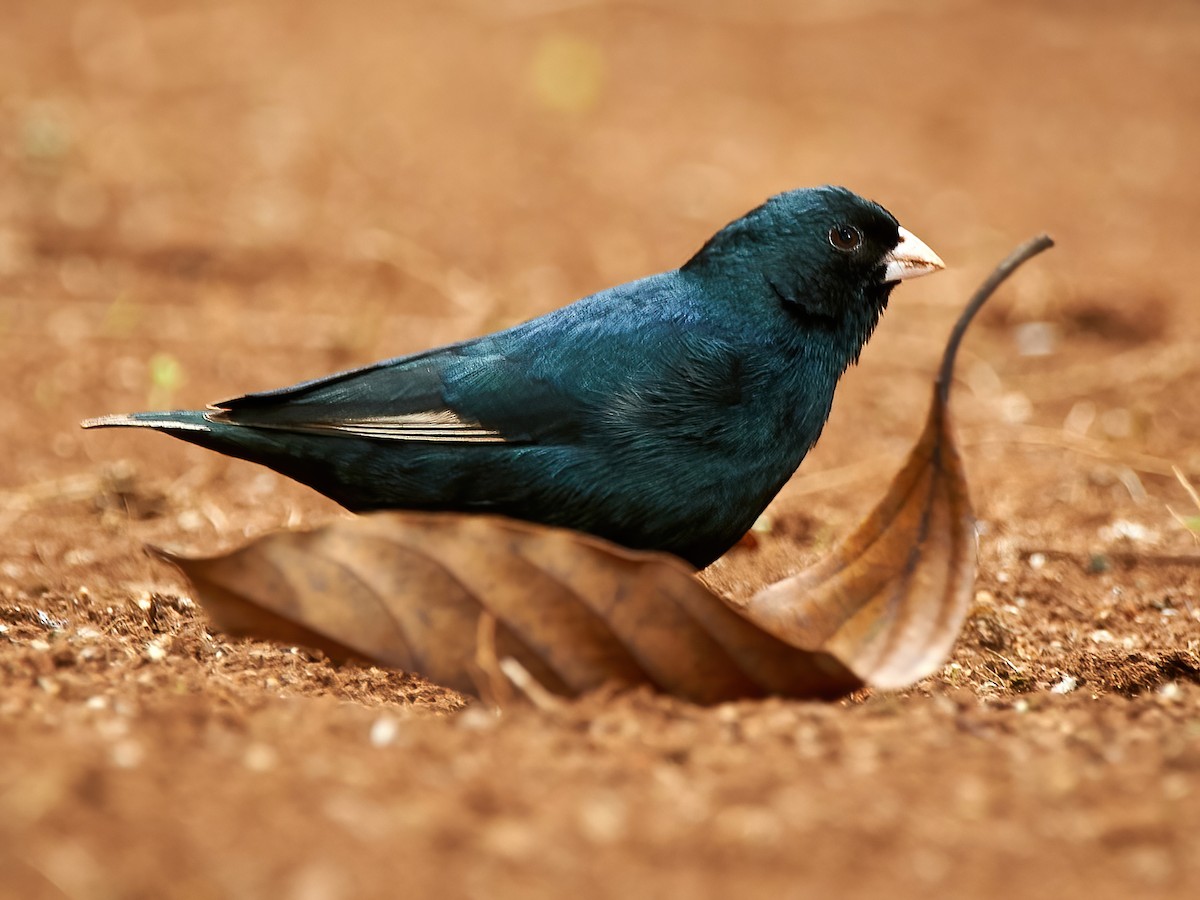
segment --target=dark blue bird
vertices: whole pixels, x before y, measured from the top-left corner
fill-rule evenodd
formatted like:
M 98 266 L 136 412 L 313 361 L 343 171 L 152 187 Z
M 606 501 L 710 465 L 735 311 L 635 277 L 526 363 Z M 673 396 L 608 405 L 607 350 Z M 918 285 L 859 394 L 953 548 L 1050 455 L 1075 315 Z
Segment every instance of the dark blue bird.
M 724 553 L 746 532 L 814 445 L 829 414 L 837 381 L 871 335 L 897 281 L 941 269 L 943 262 L 881 207 L 841 187 L 822 187 L 779 194 L 716 233 L 682 268 L 614 287 L 502 332 L 289 387 L 227 400 L 205 411 L 149 412 L 89 419 L 83 427 L 134 426 L 150 428 L 211 449 L 268 466 L 315 489 L 354 511 L 395 508 L 487 512 L 589 532 L 627 546 L 670 552 L 702 568 Z

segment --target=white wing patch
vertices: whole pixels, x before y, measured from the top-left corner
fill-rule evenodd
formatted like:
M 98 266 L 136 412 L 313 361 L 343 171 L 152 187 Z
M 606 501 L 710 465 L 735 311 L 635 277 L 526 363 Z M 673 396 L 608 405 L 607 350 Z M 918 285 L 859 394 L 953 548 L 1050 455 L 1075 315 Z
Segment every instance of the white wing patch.
M 132 415 L 122 414 L 111 414 L 99 417 L 87 419 L 80 423 L 82 428 L 125 427 L 141 427 L 162 430 L 207 432 L 211 430 L 206 425 L 199 423 L 182 422 L 166 418 L 160 420 L 140 419 Z
M 282 427 L 292 430 L 314 432 L 331 432 L 384 440 L 432 442 L 484 443 L 503 443 L 507 440 L 500 432 L 485 428 L 479 423 L 464 419 L 451 410 L 435 410 L 424 412 L 291 424 Z M 211 417 L 220 418 L 220 414 Z

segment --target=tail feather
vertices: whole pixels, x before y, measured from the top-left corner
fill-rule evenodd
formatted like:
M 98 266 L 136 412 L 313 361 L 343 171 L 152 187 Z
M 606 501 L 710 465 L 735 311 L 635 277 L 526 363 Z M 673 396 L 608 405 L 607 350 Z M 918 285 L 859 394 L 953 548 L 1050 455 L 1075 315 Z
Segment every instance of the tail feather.
M 313 488 L 351 509 L 377 508 L 382 505 L 378 475 L 380 463 L 365 465 L 361 462 L 375 450 L 377 442 L 358 436 L 332 438 L 324 434 L 263 427 L 207 417 L 215 414 L 210 410 L 177 410 L 108 415 L 82 421 L 83 428 L 143 428 L 166 434 L 176 439 L 227 455 L 263 465 Z M 388 464 L 384 470 L 404 473 L 404 465 Z M 422 479 L 409 475 L 403 482 L 421 484 Z
M 132 427 L 141 427 L 164 431 L 195 431 L 208 432 L 212 430 L 202 411 L 173 411 L 171 412 L 146 412 L 127 414 L 113 414 L 85 420 L 81 424 L 81 428 Z

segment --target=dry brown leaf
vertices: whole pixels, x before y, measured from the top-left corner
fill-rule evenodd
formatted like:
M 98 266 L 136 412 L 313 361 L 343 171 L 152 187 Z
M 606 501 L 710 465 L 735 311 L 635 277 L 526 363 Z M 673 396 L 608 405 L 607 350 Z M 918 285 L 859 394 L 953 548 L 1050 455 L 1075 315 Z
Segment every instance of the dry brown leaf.
M 951 430 L 948 399 L 956 350 L 973 316 L 999 284 L 1024 261 L 1052 245 L 1043 236 L 1014 251 L 972 298 L 948 341 L 924 432 L 882 501 L 853 534 L 821 562 L 744 600 L 726 600 L 709 591 L 686 565 L 666 555 L 630 551 L 586 535 L 494 517 L 394 512 L 365 515 L 307 532 L 276 532 L 228 554 L 205 559 L 155 551 L 184 570 L 217 628 L 228 633 L 318 647 L 336 658 L 359 657 L 409 671 L 464 692 L 496 696 L 501 671 L 522 671 L 551 692 L 573 696 L 607 684 L 646 685 L 701 703 L 772 694 L 832 699 L 862 686 L 905 687 L 943 664 L 965 618 L 975 576 L 975 536 L 965 476 Z
M 751 624 L 699 582 L 690 567 L 668 555 L 630 551 L 586 535 L 496 517 L 387 512 L 340 520 L 311 532 L 275 532 L 227 555 L 198 560 L 157 551 L 185 571 L 216 628 L 229 634 L 317 646 L 336 658 L 355 656 L 409 671 L 469 694 L 495 693 L 491 685 L 482 683 L 477 642 L 481 630 L 495 635 L 485 657 L 517 660 L 541 685 L 559 694 L 576 695 L 610 683 L 650 686 L 704 704 L 771 693 L 834 698 L 859 687 L 861 682 L 826 653 L 801 652 Z M 495 620 L 495 631 L 478 627 L 484 615 Z

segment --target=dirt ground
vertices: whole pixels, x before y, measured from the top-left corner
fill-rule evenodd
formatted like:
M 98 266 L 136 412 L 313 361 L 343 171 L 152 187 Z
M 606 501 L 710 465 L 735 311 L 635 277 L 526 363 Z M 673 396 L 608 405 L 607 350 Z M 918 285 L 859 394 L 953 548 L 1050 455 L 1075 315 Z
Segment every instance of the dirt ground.
M 1200 895 L 1200 546 L 1170 512 L 1197 515 L 1171 466 L 1200 484 L 1200 324 L 1195 239 L 1200 220 L 1200 7 L 1188 0 L 995 4 L 965 0 L 737 4 L 552 0 L 193 3 L 6 3 L 0 38 L 0 653 L 0 895 L 17 898 L 392 897 L 1194 897 Z M 778 189 L 841 182 L 882 202 L 951 264 L 947 273 L 899 288 L 877 336 L 842 385 L 824 438 L 770 511 L 770 531 L 711 567 L 706 580 L 741 594 L 812 561 L 879 496 L 920 426 L 935 360 L 952 319 L 976 282 L 1016 242 L 1047 229 L 1060 243 L 1006 286 L 967 340 L 954 404 L 982 529 L 978 595 L 962 639 L 943 672 L 900 694 L 866 694 L 832 705 L 771 700 L 704 709 L 645 693 L 589 697 L 556 710 L 489 710 L 406 673 L 331 665 L 314 653 L 210 635 L 179 574 L 142 554 L 145 541 L 213 550 L 284 525 L 313 524 L 344 513 L 310 491 L 262 469 L 152 434 L 78 431 L 77 420 L 106 412 L 202 404 L 496 329 L 609 285 L 679 264 L 716 228 Z

